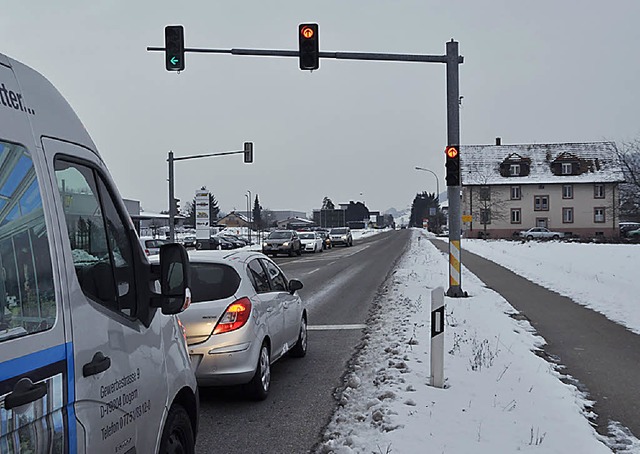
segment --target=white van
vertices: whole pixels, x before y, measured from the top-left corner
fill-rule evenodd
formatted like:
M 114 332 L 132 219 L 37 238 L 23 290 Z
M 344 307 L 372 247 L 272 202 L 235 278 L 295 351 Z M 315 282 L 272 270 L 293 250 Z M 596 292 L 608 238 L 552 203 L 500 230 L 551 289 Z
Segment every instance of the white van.
M 88 133 L 60 93 L 38 72 L 0 53 L 0 453 L 100 453 L 121 454 L 194 451 L 198 417 L 198 390 L 187 352 L 184 329 L 175 315 L 189 305 L 188 258 L 181 244 L 162 246 L 159 265 L 150 266 L 119 194 Z

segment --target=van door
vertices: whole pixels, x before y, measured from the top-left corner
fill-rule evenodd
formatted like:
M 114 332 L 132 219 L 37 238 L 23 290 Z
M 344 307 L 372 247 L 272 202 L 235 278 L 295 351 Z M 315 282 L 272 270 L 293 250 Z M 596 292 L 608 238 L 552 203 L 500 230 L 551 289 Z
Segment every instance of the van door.
M 138 292 L 145 282 L 135 282 L 136 271 L 142 264 L 140 245 L 132 242 L 133 223 L 127 214 L 101 160 L 90 150 L 64 142 L 42 138 L 48 164 L 54 171 L 56 187 L 58 191 L 57 210 L 64 236 L 63 243 L 64 264 L 69 284 L 63 296 L 70 308 L 73 337 L 73 355 L 75 371 L 75 414 L 80 426 L 84 429 L 84 439 L 78 441 L 88 452 L 105 452 L 112 453 L 147 452 L 155 446 L 167 401 L 168 388 L 159 314 L 154 315 L 148 327 L 139 319 L 139 313 L 148 308 L 149 301 L 139 301 Z
M 0 134 L 0 453 L 27 452 L 75 452 L 75 424 L 72 407 L 66 408 L 73 400 L 73 372 L 69 355 L 71 348 L 65 341 L 64 311 L 61 302 L 59 269 L 51 258 L 56 256 L 52 228 L 55 223 L 42 199 L 49 182 L 40 172 L 42 160 L 21 145 L 4 141 L 1 136 L 8 131 L 3 128 Z

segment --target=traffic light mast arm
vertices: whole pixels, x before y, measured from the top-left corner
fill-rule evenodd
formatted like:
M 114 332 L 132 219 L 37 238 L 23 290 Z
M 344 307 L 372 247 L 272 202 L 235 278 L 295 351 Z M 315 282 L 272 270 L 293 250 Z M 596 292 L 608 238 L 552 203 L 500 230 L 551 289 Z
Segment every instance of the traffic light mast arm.
M 241 151 L 237 151 L 223 152 L 206 154 L 178 157 L 174 157 L 173 160 L 176 161 L 193 159 L 210 157 L 217 156 L 229 155 L 238 154 L 243 154 L 245 150 L 239 150 Z
M 319 51 L 319 57 L 346 60 L 366 60 L 389 61 L 419 62 L 440 63 L 447 63 L 447 55 L 401 54 L 375 53 L 349 52 L 333 52 Z M 219 49 L 197 48 L 185 48 L 184 53 L 204 53 L 227 54 L 247 56 L 265 56 L 288 57 L 299 57 L 299 51 L 283 50 L 257 49 Z M 165 47 L 147 47 L 147 51 L 165 51 Z M 463 63 L 463 56 L 459 56 L 458 63 Z

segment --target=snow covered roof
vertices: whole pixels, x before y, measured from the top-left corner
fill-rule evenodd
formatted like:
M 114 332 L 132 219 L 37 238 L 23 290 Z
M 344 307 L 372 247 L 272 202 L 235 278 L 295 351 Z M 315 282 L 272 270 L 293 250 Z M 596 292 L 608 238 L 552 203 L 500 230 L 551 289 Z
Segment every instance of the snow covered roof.
M 591 142 L 585 143 L 524 144 L 482 145 L 460 145 L 461 182 L 463 186 L 478 185 L 548 184 L 557 183 L 566 184 L 620 182 L 624 181 L 622 168 L 615 151 L 615 144 L 611 142 Z M 524 176 L 509 176 L 509 168 L 511 164 L 522 164 Z M 572 163 L 574 170 L 571 175 L 564 175 L 558 170 L 562 163 Z

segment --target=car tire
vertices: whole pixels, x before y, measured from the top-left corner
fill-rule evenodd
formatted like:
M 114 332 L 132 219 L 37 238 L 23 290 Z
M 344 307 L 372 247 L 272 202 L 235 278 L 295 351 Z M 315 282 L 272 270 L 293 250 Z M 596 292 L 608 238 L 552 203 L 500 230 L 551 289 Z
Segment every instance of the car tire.
M 247 385 L 249 396 L 254 400 L 260 401 L 266 399 L 268 395 L 270 387 L 270 355 L 268 345 L 264 341 L 261 347 L 254 376 Z
M 531 241 L 533 238 L 533 236 L 529 235 L 526 237 L 527 241 Z
M 290 356 L 298 358 L 304 357 L 307 352 L 308 338 L 307 325 L 307 321 L 305 317 L 302 317 L 300 327 L 299 335 L 298 339 L 296 343 L 290 351 Z
M 551 238 L 554 240 L 559 240 L 560 236 L 559 238 L 559 235 L 555 235 Z
M 159 454 L 182 453 L 195 453 L 195 443 L 191 421 L 187 412 L 181 405 L 174 404 L 170 409 L 166 420 L 161 439 Z

